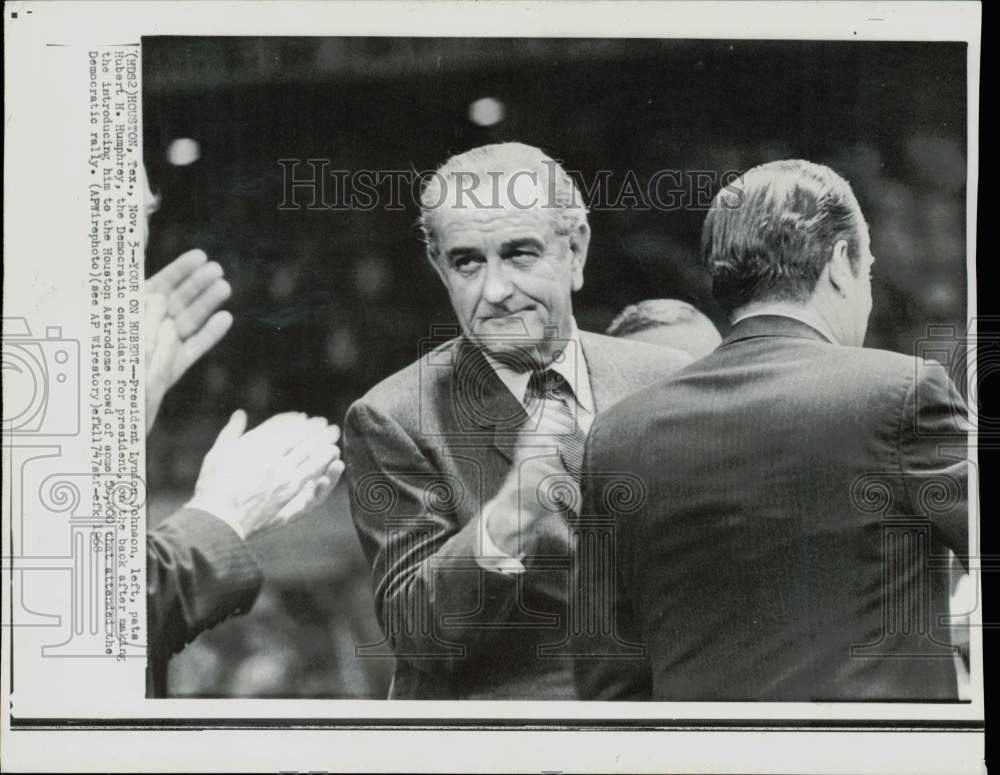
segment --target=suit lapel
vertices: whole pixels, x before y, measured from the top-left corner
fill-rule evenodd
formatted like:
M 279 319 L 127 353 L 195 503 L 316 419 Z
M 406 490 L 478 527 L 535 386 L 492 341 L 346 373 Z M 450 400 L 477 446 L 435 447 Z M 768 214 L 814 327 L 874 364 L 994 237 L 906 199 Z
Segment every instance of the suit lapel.
M 519 433 L 528 417 L 522 405 L 509 391 L 478 348 L 463 339 L 460 345 L 454 373 L 456 389 L 456 411 L 459 415 L 459 426 L 469 430 L 472 425 L 491 435 L 493 447 L 508 461 L 513 460 Z M 626 361 L 615 348 L 618 343 L 615 339 L 581 331 L 579 337 L 587 373 L 584 377 L 589 379 L 596 412 L 601 412 L 616 403 L 632 391 L 634 383 L 630 379 Z
M 579 335 L 581 347 L 585 360 L 595 406 L 595 412 L 599 413 L 614 404 L 630 392 L 631 383 L 627 378 L 627 369 L 622 368 L 621 358 L 616 358 L 612 345 L 616 343 L 614 339 L 594 335 L 588 332 L 581 331 Z
M 456 389 L 456 409 L 460 425 L 467 431 L 477 427 L 490 436 L 492 444 L 501 455 L 509 461 L 513 460 L 517 439 L 527 416 L 522 404 L 510 392 L 478 348 L 464 339 L 460 346 L 454 374 Z

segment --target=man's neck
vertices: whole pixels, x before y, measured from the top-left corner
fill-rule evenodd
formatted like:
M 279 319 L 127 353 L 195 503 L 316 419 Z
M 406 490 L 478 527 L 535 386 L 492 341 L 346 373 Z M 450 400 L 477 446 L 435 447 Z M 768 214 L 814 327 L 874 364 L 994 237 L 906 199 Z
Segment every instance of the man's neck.
M 731 321 L 733 325 L 746 318 L 767 315 L 773 315 L 787 317 L 801 322 L 817 330 L 834 343 L 841 343 L 839 338 L 822 314 L 806 305 L 784 302 L 759 302 L 746 305 L 734 311 Z

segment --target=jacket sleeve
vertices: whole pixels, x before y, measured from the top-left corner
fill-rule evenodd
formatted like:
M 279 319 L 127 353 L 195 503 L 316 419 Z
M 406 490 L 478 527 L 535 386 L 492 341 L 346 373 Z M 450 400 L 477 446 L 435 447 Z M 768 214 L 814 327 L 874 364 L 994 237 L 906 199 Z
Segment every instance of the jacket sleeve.
M 262 583 L 262 575 L 259 566 L 242 539 L 225 522 L 206 512 L 185 508 L 173 514 L 147 534 L 147 610 L 149 657 L 150 665 L 163 665 L 201 632 L 214 626 L 231 615 L 244 613 L 252 607 Z
M 463 528 L 454 513 L 458 501 L 481 496 L 467 490 L 464 482 L 442 472 L 395 419 L 371 406 L 357 401 L 349 410 L 344 423 L 345 452 L 352 517 L 372 571 L 377 618 L 396 657 L 426 671 L 455 670 L 477 647 L 488 643 L 495 625 L 505 621 L 513 604 L 517 579 L 512 575 L 483 569 L 475 558 L 481 554 L 482 502 L 475 506 L 475 515 Z
M 580 698 L 584 700 L 647 700 L 652 698 L 652 676 L 648 648 L 643 642 L 633 599 L 632 533 L 644 503 L 645 489 L 638 477 L 615 466 L 613 451 L 606 438 L 607 423 L 598 416 L 587 439 L 581 485 L 581 510 L 573 525 L 574 562 L 571 606 L 579 607 L 569 615 L 579 623 L 574 640 L 574 677 Z
M 941 542 L 955 553 L 962 564 L 968 569 L 968 527 L 969 425 L 966 404 L 943 367 L 933 362 L 918 362 L 916 375 L 906 395 L 899 422 L 899 457 L 901 473 L 911 513 L 929 517 L 934 531 Z

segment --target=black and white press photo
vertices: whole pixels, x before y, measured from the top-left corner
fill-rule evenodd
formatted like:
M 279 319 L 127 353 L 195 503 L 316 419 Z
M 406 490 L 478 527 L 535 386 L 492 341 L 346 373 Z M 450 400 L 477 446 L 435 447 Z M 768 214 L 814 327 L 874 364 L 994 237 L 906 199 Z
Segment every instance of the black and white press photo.
M 939 330 L 953 331 L 942 351 L 956 350 L 966 321 L 966 62 L 964 44 L 715 40 L 144 37 L 144 161 L 158 211 L 150 218 L 146 287 L 175 326 L 183 375 L 167 396 L 148 441 L 152 554 L 166 569 L 150 576 L 150 650 L 159 696 L 545 700 L 960 701 L 968 699 L 968 530 L 965 383 L 954 362 L 917 360 Z M 223 531 L 219 519 L 256 524 Z
M 14 771 L 492 771 L 981 773 L 985 759 L 984 575 L 997 566 L 980 535 L 981 498 L 998 427 L 981 404 L 997 326 L 977 294 L 981 8 L 975 2 L 618 2 L 495 0 L 24 2 L 5 5 L 5 175 L 3 361 L 2 767 Z

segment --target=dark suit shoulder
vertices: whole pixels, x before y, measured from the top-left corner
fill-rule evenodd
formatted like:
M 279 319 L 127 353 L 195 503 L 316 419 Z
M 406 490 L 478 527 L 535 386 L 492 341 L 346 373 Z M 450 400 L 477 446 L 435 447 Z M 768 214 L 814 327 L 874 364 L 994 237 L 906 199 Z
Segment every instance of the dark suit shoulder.
M 803 358 L 799 377 L 794 381 L 821 406 L 838 407 L 849 407 L 851 416 L 867 416 L 869 420 L 897 418 L 914 399 L 914 393 L 924 390 L 921 386 L 929 382 L 935 384 L 947 384 L 948 378 L 944 368 L 937 362 L 882 349 L 844 346 L 818 345 L 809 356 Z
M 447 384 L 451 378 L 453 360 L 457 356 L 461 338 L 454 338 L 425 353 L 422 357 L 373 386 L 365 395 L 353 402 L 348 412 L 348 416 L 364 407 L 391 417 L 405 427 L 416 421 L 418 408 L 425 403 L 427 397 L 433 396 Z
M 829 392 L 847 396 L 910 386 L 927 365 L 923 360 L 912 356 L 881 349 L 834 345 L 816 340 L 782 337 L 763 337 L 725 345 L 694 364 L 688 369 L 675 375 L 676 380 L 691 375 L 705 375 L 737 368 L 765 371 L 773 374 L 774 378 L 795 381 L 810 379 L 828 387 Z
M 911 381 L 917 375 L 920 368 L 929 363 L 919 358 L 892 351 L 873 348 L 838 346 L 822 348 L 829 351 L 826 355 L 834 371 L 842 373 L 848 371 L 844 366 L 855 366 L 865 372 L 871 379 L 894 383 Z M 934 366 L 934 361 L 928 364 Z M 839 363 L 841 368 L 836 368 Z
M 813 340 L 765 337 L 723 347 L 634 392 L 598 417 L 592 430 L 597 448 L 616 439 L 636 439 L 648 430 L 651 417 L 682 410 L 693 400 L 702 409 L 712 406 L 738 411 L 752 407 L 754 401 L 782 401 L 782 406 L 800 405 L 801 413 L 819 422 L 822 414 L 837 423 L 850 416 L 856 424 L 894 429 L 917 380 L 930 371 L 942 369 L 938 364 L 894 352 L 868 348 L 838 346 Z

